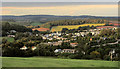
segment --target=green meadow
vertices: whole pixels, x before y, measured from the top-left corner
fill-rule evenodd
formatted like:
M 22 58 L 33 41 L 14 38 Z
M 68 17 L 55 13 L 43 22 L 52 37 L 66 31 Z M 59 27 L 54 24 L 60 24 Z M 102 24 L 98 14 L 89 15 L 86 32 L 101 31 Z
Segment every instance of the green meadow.
M 28 57 L 30 58 L 26 57 L 28 58 L 18 57 L 2 57 L 2 63 L 3 65 L 1 66 L 6 67 L 118 67 L 118 61 L 110 61 L 96 60 L 87 60 L 73 59 L 63 59 L 59 58 L 45 57 Z
M 92 23 L 94 24 L 88 24 L 76 25 L 72 25 L 60 26 L 56 26 L 52 27 L 51 32 L 58 31 L 62 31 L 63 28 L 72 29 L 76 29 L 80 27 L 89 26 L 104 26 L 106 24 L 102 23 L 104 24 L 96 24 Z
M 14 41 L 14 38 L 10 37 L 0 37 L 0 41 L 2 41 L 3 38 L 7 39 L 7 41 L 12 42 Z

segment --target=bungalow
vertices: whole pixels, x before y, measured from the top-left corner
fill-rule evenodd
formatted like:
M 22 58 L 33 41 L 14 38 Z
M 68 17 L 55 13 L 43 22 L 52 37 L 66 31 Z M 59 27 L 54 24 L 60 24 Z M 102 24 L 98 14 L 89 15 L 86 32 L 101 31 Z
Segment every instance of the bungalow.
M 75 33 L 76 36 L 80 36 L 80 33 Z
M 21 48 L 19 49 L 24 50 L 29 49 L 25 46 L 24 46 Z
M 53 36 L 53 38 L 58 38 L 58 36 Z
M 53 52 L 58 53 L 62 51 L 63 50 L 59 49 L 57 49 Z
M 42 39 L 46 40 L 47 38 L 43 36 L 42 35 Z
M 71 40 L 66 40 L 63 42 L 69 42 Z
M 38 48 L 34 46 L 32 46 L 32 49 L 33 51 Z
M 67 38 L 62 38 L 62 40 L 67 40 Z
M 79 44 L 77 43 L 71 43 L 69 44 L 73 47 L 75 47 Z
M 49 40 L 53 40 L 53 38 L 46 38 Z
M 81 36 L 83 36 L 83 37 L 89 33 L 90 32 L 80 32 Z
M 62 42 L 53 42 L 53 46 L 57 46 L 62 44 Z
M 8 35 L 8 37 L 15 37 L 15 35 Z
M 58 37 L 55 39 L 59 39 L 58 40 L 62 39 L 62 37 Z
M 60 52 L 63 53 L 75 53 L 78 52 L 74 49 L 64 49 Z
M 12 33 L 16 33 L 18 31 L 12 30 L 9 31 Z

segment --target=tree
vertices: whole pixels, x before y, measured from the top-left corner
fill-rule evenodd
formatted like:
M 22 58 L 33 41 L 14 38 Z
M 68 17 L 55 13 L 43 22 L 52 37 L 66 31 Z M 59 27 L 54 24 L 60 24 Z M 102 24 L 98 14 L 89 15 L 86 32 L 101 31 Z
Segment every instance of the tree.
M 100 53 L 97 51 L 93 51 L 90 53 L 91 57 L 91 58 L 96 59 L 96 58 L 100 58 Z

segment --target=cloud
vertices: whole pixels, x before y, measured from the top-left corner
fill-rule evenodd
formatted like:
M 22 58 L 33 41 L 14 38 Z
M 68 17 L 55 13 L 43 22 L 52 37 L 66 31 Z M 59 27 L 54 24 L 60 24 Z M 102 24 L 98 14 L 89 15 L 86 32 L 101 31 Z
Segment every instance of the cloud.
M 68 5 L 66 6 L 57 6 L 43 7 L 2 7 L 3 13 L 3 15 L 68 15 L 72 16 L 87 15 L 102 16 L 115 16 L 119 15 L 117 13 L 118 9 L 118 5 Z

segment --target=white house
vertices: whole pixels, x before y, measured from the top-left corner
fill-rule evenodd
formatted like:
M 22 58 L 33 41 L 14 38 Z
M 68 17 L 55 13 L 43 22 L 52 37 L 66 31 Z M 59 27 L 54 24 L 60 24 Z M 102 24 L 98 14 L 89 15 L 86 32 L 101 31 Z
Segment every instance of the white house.
M 32 49 L 33 51 L 38 48 L 34 46 L 32 46 Z
M 58 53 L 62 51 L 63 50 L 59 49 L 57 49 L 53 52 Z
M 15 35 L 8 35 L 8 37 L 15 37 Z
M 26 50 L 28 48 L 25 46 L 21 47 L 23 48 L 19 48 L 22 50 Z
M 16 33 L 18 31 L 12 30 L 9 31 L 12 33 Z

